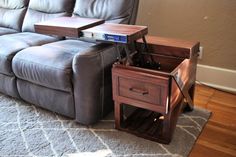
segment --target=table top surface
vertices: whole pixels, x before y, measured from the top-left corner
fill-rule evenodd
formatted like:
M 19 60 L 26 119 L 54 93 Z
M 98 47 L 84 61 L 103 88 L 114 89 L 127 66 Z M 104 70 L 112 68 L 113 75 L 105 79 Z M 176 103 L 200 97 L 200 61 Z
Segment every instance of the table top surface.
M 140 33 L 143 35 L 146 35 L 147 33 L 147 26 L 130 25 L 122 24 L 105 23 L 85 30 L 82 31 L 85 32 L 90 32 L 97 33 L 112 34 L 116 35 L 131 36 Z
M 74 17 L 57 17 L 59 18 L 55 18 L 42 22 L 34 24 L 40 26 L 56 27 L 73 28 L 77 29 L 82 28 L 89 25 L 93 24 L 98 23 L 100 24 L 105 22 L 105 20 L 101 19 L 88 18 Z
M 162 45 L 174 47 L 179 48 L 191 49 L 200 43 L 197 41 L 193 41 L 178 39 L 163 37 L 151 36 L 147 35 L 149 36 L 146 36 L 146 38 L 149 44 L 158 45 Z M 138 40 L 138 42 L 143 42 L 142 40 Z
M 104 35 L 109 35 L 114 36 L 120 38 L 120 36 L 125 37 L 124 42 L 125 43 L 131 42 L 141 38 L 147 34 L 148 30 L 147 26 L 129 25 L 123 24 L 119 24 L 105 23 L 104 24 L 105 20 L 99 19 L 90 18 L 72 17 L 60 17 L 52 19 L 43 22 L 37 23 L 35 25 L 35 30 L 37 33 L 53 35 L 65 36 L 72 37 L 82 37 L 81 35 L 81 31 L 84 33 L 90 33 L 91 38 L 97 40 L 96 38 L 99 33 L 100 38 L 98 39 L 103 39 Z M 118 41 L 113 41 L 116 42 Z
M 37 23 L 33 26 L 35 26 L 35 31 L 38 33 L 52 35 L 64 36 L 73 37 L 80 37 L 80 34 L 81 30 L 87 29 L 103 23 L 106 21 L 102 19 L 87 18 L 75 17 L 57 17 L 59 18 L 54 18 L 43 22 Z

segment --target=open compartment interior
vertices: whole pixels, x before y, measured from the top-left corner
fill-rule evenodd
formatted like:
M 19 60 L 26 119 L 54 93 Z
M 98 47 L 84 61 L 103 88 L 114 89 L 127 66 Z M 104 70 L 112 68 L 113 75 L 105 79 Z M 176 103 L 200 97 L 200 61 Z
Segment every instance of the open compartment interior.
M 163 73 L 172 73 L 184 60 L 184 58 L 180 58 L 169 56 L 162 55 L 153 53 L 133 53 L 131 56 L 132 62 L 133 63 L 128 66 L 131 67 L 136 67 L 137 69 L 148 70 L 152 70 L 158 72 L 156 71 Z M 125 59 L 124 59 L 119 63 L 122 65 L 126 65 L 127 60 Z

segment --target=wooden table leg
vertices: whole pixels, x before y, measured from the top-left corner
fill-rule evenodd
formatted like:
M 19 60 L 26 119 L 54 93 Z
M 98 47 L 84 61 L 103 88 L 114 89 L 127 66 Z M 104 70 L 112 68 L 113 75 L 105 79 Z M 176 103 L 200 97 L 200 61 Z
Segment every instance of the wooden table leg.
M 188 100 L 184 105 L 183 108 L 183 112 L 186 112 L 193 111 L 194 107 L 194 101 L 193 103 L 194 98 L 195 84 L 191 85 L 191 87 L 187 90 L 189 91 L 185 91 L 185 95 Z
M 164 143 L 169 143 L 171 140 L 171 113 L 166 114 L 164 116 L 163 123 L 162 134 L 162 138 Z
M 123 112 L 122 103 L 115 101 L 115 127 L 116 129 L 120 129 L 120 126 L 123 119 Z
M 179 115 L 181 112 L 183 101 L 180 101 L 178 105 L 177 104 L 175 108 L 174 108 L 172 112 L 168 112 L 170 113 L 164 115 L 163 126 L 162 135 L 164 143 L 168 144 L 171 140 L 173 135 Z

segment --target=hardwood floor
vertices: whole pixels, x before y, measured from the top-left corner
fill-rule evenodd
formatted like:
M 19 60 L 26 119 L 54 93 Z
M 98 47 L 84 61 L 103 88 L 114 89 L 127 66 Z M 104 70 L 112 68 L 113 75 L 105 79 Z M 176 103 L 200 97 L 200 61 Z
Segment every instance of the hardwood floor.
M 192 157 L 236 157 L 236 95 L 224 92 L 214 89 L 201 85 L 197 85 L 195 93 L 195 105 L 212 111 L 212 115 L 198 139 L 189 156 Z

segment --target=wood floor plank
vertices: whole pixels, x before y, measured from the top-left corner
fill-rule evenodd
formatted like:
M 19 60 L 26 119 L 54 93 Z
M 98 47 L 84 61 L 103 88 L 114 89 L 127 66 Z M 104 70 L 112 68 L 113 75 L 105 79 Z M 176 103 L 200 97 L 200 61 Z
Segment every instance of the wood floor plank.
M 215 102 L 211 99 L 208 103 L 207 105 L 207 109 L 208 109 L 213 112 L 215 111 L 219 111 L 228 113 L 230 115 L 234 115 L 236 112 L 236 107 L 227 105 L 221 103 L 217 103 Z M 235 101 L 235 106 L 236 106 L 236 102 Z
M 229 130 L 222 127 L 221 127 L 210 125 L 209 124 L 205 126 L 204 130 L 200 136 L 200 139 L 198 140 L 202 140 L 206 141 L 223 146 L 225 146 L 229 148 L 235 149 L 235 155 L 236 153 L 236 132 L 234 131 Z
M 206 87 L 208 86 L 196 85 L 196 91 L 195 91 L 197 95 L 202 95 L 206 96 L 210 98 L 215 92 L 216 90 L 212 88 Z
M 232 147 L 228 147 L 223 145 L 219 145 L 218 143 L 215 143 L 203 140 L 200 139 L 198 142 L 198 144 L 200 144 L 208 148 L 209 149 L 214 150 L 219 152 L 219 151 L 225 154 L 226 156 L 226 154 L 230 156 L 235 156 L 236 154 L 236 150 L 232 149 Z
M 234 155 L 228 154 L 223 152 L 219 150 L 213 149 L 199 143 L 196 143 L 189 157 L 235 157 Z
M 201 134 L 198 139 L 189 156 L 192 157 L 232 157 L 232 156 L 236 157 L 236 99 L 236 95 L 225 92 L 219 91 L 215 89 L 207 87 L 208 86 L 197 85 L 195 92 L 195 99 L 194 101 L 196 106 L 202 107 L 208 110 L 212 111 L 212 115 Z
M 232 124 L 228 125 L 223 123 L 223 124 L 217 120 L 212 120 L 212 118 L 208 121 L 208 125 L 209 124 L 220 127 L 233 131 L 235 131 L 235 124 L 231 125 Z
M 229 127 L 235 128 L 235 132 L 236 130 L 236 119 L 235 112 L 236 114 L 236 109 L 234 109 L 230 107 L 225 106 L 225 105 L 212 102 L 209 102 L 207 105 L 207 109 L 213 112 L 212 117 L 211 115 L 210 121 L 216 122 L 221 124 L 223 128 L 225 126 L 231 126 Z
M 194 104 L 196 104 L 196 106 L 203 108 L 207 109 L 205 108 L 207 108 L 207 104 L 210 100 L 208 96 L 203 95 L 199 95 L 199 94 L 195 96 Z
M 204 108 L 208 107 L 207 106 L 208 101 L 209 102 L 215 91 L 214 89 L 204 86 L 197 85 L 196 87 L 194 103 L 198 106 Z
M 211 97 L 211 101 L 221 104 L 223 104 L 230 107 L 236 108 L 236 95 L 234 94 L 232 94 L 220 91 L 215 91 L 212 98 Z

